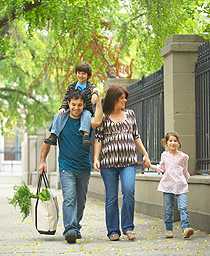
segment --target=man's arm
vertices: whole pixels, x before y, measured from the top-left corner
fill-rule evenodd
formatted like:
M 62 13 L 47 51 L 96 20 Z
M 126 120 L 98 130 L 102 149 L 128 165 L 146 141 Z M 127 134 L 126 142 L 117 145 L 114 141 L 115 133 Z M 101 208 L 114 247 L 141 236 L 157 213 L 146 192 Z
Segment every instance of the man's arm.
M 102 122 L 103 116 L 103 111 L 101 101 L 101 99 L 98 95 L 96 103 L 96 108 L 95 113 L 91 120 L 91 124 L 92 128 L 96 128 L 100 126 Z
M 45 143 L 43 143 L 41 147 L 40 158 L 40 162 L 39 169 L 40 173 L 47 172 L 47 168 L 46 159 L 48 154 L 50 150 L 50 145 Z

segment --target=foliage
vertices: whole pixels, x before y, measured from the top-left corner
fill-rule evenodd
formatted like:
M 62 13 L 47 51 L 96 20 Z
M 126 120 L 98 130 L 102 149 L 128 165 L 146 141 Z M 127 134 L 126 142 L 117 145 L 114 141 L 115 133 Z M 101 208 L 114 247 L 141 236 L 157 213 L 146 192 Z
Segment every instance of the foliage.
M 120 41 L 123 48 L 121 59 L 126 55 L 128 55 L 135 60 L 133 62 L 135 69 L 133 73 L 139 76 L 146 75 L 160 68 L 162 64 L 161 49 L 164 45 L 165 41 L 171 36 L 177 34 L 196 34 L 210 40 L 210 0 L 174 0 L 170 1 L 162 0 L 140 0 L 142 1 L 131 0 L 125 7 L 127 11 L 125 12 L 124 17 L 119 30 L 117 41 Z
M 3 121 L 3 126 L 11 128 L 16 125 L 26 127 L 30 132 L 35 132 L 36 128 L 46 126 L 46 122 L 50 121 L 53 115 L 58 109 L 67 84 L 74 79 L 74 65 L 82 61 L 90 63 L 94 71 L 92 79 L 96 83 L 106 80 L 110 70 L 117 76 L 123 75 L 132 78 L 138 78 L 159 69 L 162 64 L 160 51 L 168 37 L 175 34 L 197 34 L 210 40 L 209 11 L 210 0 L 124 0 L 63 0 L 59 1 L 53 0 L 2 0 L 0 14 L 0 117 Z
M 9 199 L 9 204 L 13 205 L 14 207 L 18 206 L 20 208 L 20 212 L 23 218 L 22 221 L 30 214 L 31 206 L 31 199 L 34 198 L 38 198 L 42 201 L 48 201 L 50 198 L 50 194 L 48 189 L 46 188 L 42 189 L 42 190 L 38 195 L 38 196 L 32 193 L 29 188 L 26 184 L 22 184 L 24 185 L 14 187 L 15 194 L 14 194 L 12 199 Z

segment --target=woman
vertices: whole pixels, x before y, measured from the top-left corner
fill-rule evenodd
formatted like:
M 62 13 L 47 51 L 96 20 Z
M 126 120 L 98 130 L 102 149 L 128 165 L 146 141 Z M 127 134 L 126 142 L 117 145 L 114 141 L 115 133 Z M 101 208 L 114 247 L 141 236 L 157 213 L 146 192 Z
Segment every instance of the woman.
M 119 225 L 118 189 L 119 179 L 121 180 L 123 198 L 123 202 L 121 212 L 121 228 L 124 235 L 126 235 L 129 240 L 134 240 L 135 238 L 133 219 L 134 219 L 134 201 L 135 182 L 137 158 L 136 149 L 143 154 L 144 163 L 146 167 L 150 167 L 150 161 L 147 153 L 138 132 L 135 115 L 133 110 L 125 109 L 128 97 L 128 93 L 126 89 L 120 86 L 111 86 L 108 90 L 105 97 L 103 107 L 104 117 L 100 126 L 96 129 L 94 151 L 94 169 L 101 172 L 105 187 L 106 199 L 105 207 L 106 217 L 106 224 L 109 238 L 111 241 L 115 241 L 119 240 L 121 233 Z

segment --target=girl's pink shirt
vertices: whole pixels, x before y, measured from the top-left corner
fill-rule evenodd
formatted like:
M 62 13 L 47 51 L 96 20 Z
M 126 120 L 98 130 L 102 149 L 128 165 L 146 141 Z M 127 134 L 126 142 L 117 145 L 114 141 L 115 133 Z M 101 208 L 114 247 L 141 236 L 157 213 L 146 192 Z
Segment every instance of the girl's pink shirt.
M 190 176 L 189 172 L 188 171 L 188 162 L 189 156 L 183 152 L 179 151 L 175 154 L 173 154 L 167 151 L 165 151 L 161 154 L 161 158 L 160 165 L 156 167 L 156 171 L 158 172 L 162 172 L 164 173 L 161 179 L 158 187 L 158 191 L 159 191 L 176 194 L 180 194 L 188 192 L 188 185 L 187 181 Z

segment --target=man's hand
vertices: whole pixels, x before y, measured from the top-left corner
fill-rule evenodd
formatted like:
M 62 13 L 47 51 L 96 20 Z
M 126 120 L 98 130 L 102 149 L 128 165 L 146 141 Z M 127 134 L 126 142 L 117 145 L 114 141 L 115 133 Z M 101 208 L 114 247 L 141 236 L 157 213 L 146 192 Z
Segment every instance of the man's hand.
M 100 172 L 100 161 L 99 160 L 95 160 L 93 164 L 94 170 L 97 170 L 95 171 Z
M 47 165 L 45 161 L 41 162 L 40 163 L 39 168 L 39 172 L 42 174 L 44 171 L 46 174 L 47 170 Z
M 64 109 L 66 108 L 62 108 L 59 110 L 59 114 L 64 114 L 66 110 Z

